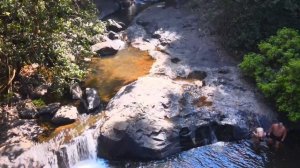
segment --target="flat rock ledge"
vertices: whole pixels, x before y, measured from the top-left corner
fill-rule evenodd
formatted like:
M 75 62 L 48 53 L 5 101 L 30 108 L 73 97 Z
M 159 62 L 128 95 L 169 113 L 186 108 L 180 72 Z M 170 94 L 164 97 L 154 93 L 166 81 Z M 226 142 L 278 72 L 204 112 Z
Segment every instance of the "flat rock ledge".
M 107 119 L 101 128 L 98 140 L 98 155 L 110 159 L 140 159 L 144 160 L 161 159 L 180 151 L 221 141 L 233 141 L 243 139 L 248 137 L 251 129 L 258 125 L 259 119 L 268 118 L 265 114 L 258 114 L 256 110 L 264 107 L 255 99 L 255 95 L 250 91 L 244 88 L 234 87 L 234 82 L 225 87 L 221 84 L 208 86 L 204 86 L 202 82 L 198 80 L 192 82 L 183 80 L 174 80 L 166 76 L 154 75 L 141 78 L 137 81 L 121 89 L 115 97 L 108 103 Z

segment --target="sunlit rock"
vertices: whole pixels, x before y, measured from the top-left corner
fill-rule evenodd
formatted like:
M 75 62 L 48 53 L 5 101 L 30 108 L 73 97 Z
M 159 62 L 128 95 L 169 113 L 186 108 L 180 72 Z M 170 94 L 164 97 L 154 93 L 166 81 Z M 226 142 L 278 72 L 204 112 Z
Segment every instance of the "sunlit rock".
M 63 106 L 59 109 L 51 120 L 51 122 L 57 125 L 61 125 L 68 124 L 73 122 L 77 119 L 79 114 L 78 115 L 78 111 L 77 108 L 73 106 L 67 105 L 68 106 Z
M 70 92 L 72 96 L 72 99 L 81 99 L 83 94 L 83 92 L 79 84 L 77 83 L 75 83 L 71 85 L 70 88 Z
M 94 52 L 98 53 L 101 56 L 108 56 L 116 54 L 117 52 L 125 47 L 125 42 L 124 42 L 121 40 L 115 39 L 117 40 L 109 40 L 104 42 L 98 43 L 92 46 L 91 45 L 91 50 Z

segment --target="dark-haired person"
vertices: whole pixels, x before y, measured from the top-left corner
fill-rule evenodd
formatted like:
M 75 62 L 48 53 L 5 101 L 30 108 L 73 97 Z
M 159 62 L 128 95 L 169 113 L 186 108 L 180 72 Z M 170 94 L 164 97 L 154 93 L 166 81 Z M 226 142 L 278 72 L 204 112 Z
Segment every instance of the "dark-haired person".
M 284 126 L 282 122 L 278 122 L 280 123 L 276 123 L 272 124 L 271 128 L 269 130 L 268 135 L 270 139 L 269 141 L 269 145 L 270 143 L 271 145 L 275 143 L 275 148 L 278 149 L 280 144 L 284 141 L 287 135 L 287 130 L 285 126 Z
M 263 141 L 266 135 L 266 133 L 265 133 L 263 128 L 259 127 L 258 127 L 252 132 L 253 134 L 253 136 L 252 136 L 254 140 L 255 143 L 258 143 Z
M 263 142 L 265 137 L 266 137 L 266 133 L 263 128 L 259 127 L 257 127 L 252 133 L 252 140 L 254 144 L 254 148 L 257 150 L 258 149 L 261 142 Z

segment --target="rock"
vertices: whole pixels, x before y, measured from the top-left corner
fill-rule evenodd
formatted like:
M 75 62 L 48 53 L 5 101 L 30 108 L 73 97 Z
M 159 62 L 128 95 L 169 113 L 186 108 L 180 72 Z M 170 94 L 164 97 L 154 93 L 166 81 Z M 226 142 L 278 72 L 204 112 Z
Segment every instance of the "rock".
M 19 117 L 19 118 L 24 119 L 35 119 L 37 114 L 37 110 L 35 106 L 29 98 L 28 100 L 26 100 L 20 103 L 17 108 L 18 113 Z
M 223 69 L 218 70 L 218 73 L 222 74 L 226 74 L 230 73 L 230 69 L 226 68 L 221 68 Z
M 87 108 L 86 106 L 87 111 L 91 111 L 99 107 L 100 105 L 100 98 L 96 89 L 92 88 L 86 88 L 85 94 L 86 92 L 86 96 Z
M 40 98 L 45 95 L 48 91 L 49 85 L 41 85 L 35 88 L 34 89 L 32 95 L 31 93 L 31 97 L 36 99 L 39 98 Z
M 121 7 L 121 9 L 127 9 L 131 6 L 134 5 L 135 1 L 136 0 L 119 0 L 119 3 Z
M 108 37 L 102 34 L 96 34 L 98 35 L 94 35 L 91 39 L 91 42 L 95 44 L 98 43 L 104 42 L 108 40 L 109 40 Z
M 40 127 L 35 119 L 30 120 L 26 119 L 27 120 L 22 120 L 18 120 L 10 121 L 11 128 L 7 130 L 4 130 L 7 128 L 3 128 L 1 131 L 5 131 L 5 132 L 6 133 L 1 135 L 1 141 L 0 154 L 1 152 L 0 161 L 0 166 L 4 164 L 8 164 L 13 160 L 17 158 L 23 153 L 31 147 L 35 145 L 37 143 L 38 137 L 40 134 L 44 132 L 44 130 Z M 6 156 L 9 160 L 5 161 L 3 160 Z M 3 167 L 14 167 L 16 166 L 1 166 Z
M 108 104 L 106 114 L 107 118 L 100 130 L 100 135 L 98 139 L 98 155 L 110 159 L 161 159 L 178 152 L 199 146 L 210 144 L 219 141 L 233 141 L 248 138 L 249 128 L 251 129 L 259 121 L 254 117 L 250 117 L 251 113 L 261 119 L 262 115 L 255 114 L 257 111 L 255 96 L 248 93 L 243 92 L 243 96 L 247 94 L 246 98 L 242 99 L 238 96 L 239 90 L 233 91 L 227 88 L 219 88 L 216 86 L 207 86 L 186 80 L 173 80 L 165 76 L 148 76 L 139 79 L 135 82 L 122 88 Z M 195 71 L 195 78 L 203 78 L 204 71 Z M 236 102 L 244 104 L 243 106 L 237 106 Z M 214 75 L 219 74 L 216 70 Z M 197 103 L 200 99 L 201 104 Z
M 124 23 L 118 22 L 114 20 L 110 19 L 108 19 L 108 24 L 107 29 L 115 32 L 118 32 L 124 29 L 125 26 Z
M 147 77 L 141 78 L 137 81 L 121 89 L 113 99 L 108 104 L 106 114 L 108 118 L 101 128 L 101 134 L 98 140 L 98 150 L 100 156 L 112 159 L 118 159 L 122 158 L 131 159 L 160 159 L 180 151 L 186 146 L 180 146 L 180 129 L 186 127 L 194 127 L 193 123 L 202 121 L 203 124 L 212 123 L 218 121 L 218 114 L 211 114 L 209 119 L 201 115 L 202 111 L 197 111 L 192 105 L 193 96 L 188 97 L 183 88 L 183 84 L 193 86 L 188 83 L 176 82 L 164 76 L 158 77 Z M 199 87 L 193 87 L 193 93 L 200 93 Z M 182 99 L 186 99 L 186 103 L 182 103 Z M 189 110 L 183 113 L 182 109 Z M 189 113 L 189 116 L 185 116 L 184 113 Z M 192 146 L 198 146 L 196 144 Z
M 79 84 L 77 83 L 75 83 L 71 85 L 70 88 L 70 92 L 72 96 L 72 100 L 73 99 L 77 100 L 82 98 L 83 92 Z
M 107 36 L 108 36 L 109 39 L 112 40 L 120 39 L 120 36 L 116 33 L 112 31 L 110 31 Z
M 152 38 L 159 39 L 161 38 L 161 35 L 159 34 L 154 34 L 153 33 Z
M 187 77 L 189 79 L 195 79 L 202 80 L 206 78 L 207 77 L 207 73 L 204 71 L 194 71 L 190 73 Z
M 48 104 L 47 106 L 42 107 L 38 109 L 38 113 L 37 116 L 40 117 L 51 117 L 49 118 L 53 117 L 60 107 L 61 104 L 59 103 L 50 103 L 52 104 Z
M 108 56 L 116 54 L 117 52 L 125 47 L 125 43 L 123 41 L 119 40 L 110 40 L 105 42 L 99 43 L 98 43 L 92 46 L 91 49 L 93 52 L 97 52 L 101 56 Z
M 75 106 L 67 105 L 66 106 L 62 106 L 56 113 L 52 119 L 51 122 L 57 125 L 62 125 L 69 124 L 73 122 L 77 119 L 79 114 L 78 115 L 78 111 L 76 107 Z
M 23 119 L 35 119 L 37 115 L 37 111 L 32 109 L 30 110 L 31 109 L 26 109 L 18 112 L 20 118 Z
M 179 58 L 172 58 L 171 61 L 172 63 L 176 64 L 181 61 Z
M 141 25 L 139 26 L 145 27 L 149 25 L 151 23 L 146 21 L 140 20 L 136 20 L 136 24 Z

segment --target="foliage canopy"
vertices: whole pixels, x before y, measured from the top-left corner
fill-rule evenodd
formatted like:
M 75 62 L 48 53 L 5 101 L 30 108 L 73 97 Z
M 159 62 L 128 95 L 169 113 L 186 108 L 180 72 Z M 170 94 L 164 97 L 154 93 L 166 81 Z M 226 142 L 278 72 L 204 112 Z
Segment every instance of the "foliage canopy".
M 300 51 L 300 35 L 298 31 L 291 29 L 287 28 L 283 28 L 277 32 L 277 36 L 272 36 L 268 39 L 258 45 L 259 49 L 259 53 L 250 53 L 245 56 L 243 61 L 240 65 L 240 67 L 246 75 L 256 80 L 257 85 L 262 92 L 268 97 L 274 100 L 276 103 L 279 111 L 287 113 L 289 118 L 292 120 L 300 120 Z
M 4 90 L 12 81 L 24 65 L 28 65 L 33 63 L 37 63 L 48 70 L 53 77 L 53 84 L 62 87 L 69 83 L 69 79 L 82 77 L 83 73 L 74 60 L 70 59 L 71 56 L 77 56 L 83 53 L 89 52 L 90 43 L 89 39 L 93 35 L 104 31 L 104 24 L 97 20 L 97 11 L 93 3 L 89 0 L 1 0 L 0 3 L 0 86 L 0 92 Z

